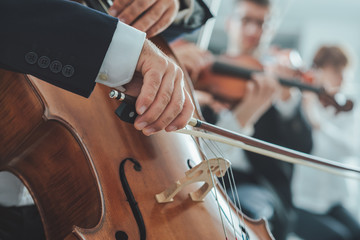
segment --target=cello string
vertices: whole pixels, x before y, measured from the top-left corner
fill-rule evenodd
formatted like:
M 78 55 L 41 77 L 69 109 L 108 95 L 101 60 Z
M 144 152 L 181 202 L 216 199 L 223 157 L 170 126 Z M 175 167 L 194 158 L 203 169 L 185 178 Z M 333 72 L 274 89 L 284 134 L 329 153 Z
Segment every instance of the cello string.
M 216 188 L 214 184 L 214 181 L 211 169 L 210 170 L 209 162 L 208 164 L 209 172 L 211 175 L 212 182 L 214 187 L 215 196 L 214 197 L 218 206 L 219 213 L 223 230 L 226 239 L 228 239 L 227 236 L 226 230 L 222 214 L 221 213 L 221 208 L 218 199 L 217 192 Z M 198 141 L 196 141 L 194 136 L 191 136 L 193 140 L 198 147 L 199 151 L 208 159 L 206 152 L 204 152 Z M 205 141 L 204 140 L 205 145 L 207 145 Z M 211 148 L 210 151 L 212 151 Z
M 234 179 L 232 167 L 230 163 L 229 164 L 229 174 L 227 175 L 229 182 L 230 185 L 232 189 L 233 202 L 238 207 L 235 207 L 237 215 L 237 218 L 239 222 L 239 226 L 241 227 L 241 235 L 243 240 L 248 239 L 250 239 L 246 237 L 250 237 L 248 235 L 247 225 L 244 218 L 244 214 L 242 211 L 239 195 L 238 190 L 237 192 L 236 184 Z M 212 147 L 207 147 L 212 151 L 214 150 L 212 149 L 217 149 L 222 158 L 225 158 L 223 152 L 219 146 L 216 142 L 210 139 L 209 142 L 214 146 Z M 230 208 L 230 204 L 228 200 L 228 205 Z M 227 191 L 226 186 L 225 189 L 227 195 Z M 205 133 L 207 132 L 205 131 L 200 131 Z M 202 141 L 206 142 L 204 139 Z M 222 176 L 222 180 L 224 181 L 223 178 Z M 223 183 L 224 186 L 226 185 Z
M 216 150 L 221 154 L 215 146 L 213 148 L 208 145 L 210 144 L 205 141 L 204 142 L 213 154 L 218 160 L 218 165 L 220 170 L 222 183 L 223 187 L 224 187 L 225 193 L 227 193 L 227 189 L 223 176 L 224 172 L 222 168 L 221 167 L 220 162 L 220 158 L 215 155 L 217 155 L 214 150 Z M 226 199 L 230 215 L 231 221 L 231 225 L 232 225 L 235 237 L 236 237 L 236 233 L 235 226 L 232 214 L 230 209 L 230 202 L 228 194 L 226 194 Z M 213 145 L 213 142 L 210 140 L 209 142 Z
M 220 164 L 220 160 L 218 158 L 218 163 L 220 170 L 221 174 L 221 178 L 222 184 L 224 187 L 227 203 L 229 212 L 230 212 L 231 221 L 235 237 L 236 235 L 235 225 L 234 222 L 233 217 L 231 211 L 230 201 L 231 201 L 228 194 L 226 193 L 228 192 L 227 189 L 224 179 L 225 174 L 226 170 L 225 169 L 225 173 Z M 229 183 L 230 184 L 230 188 L 232 189 L 232 185 L 233 184 Z M 237 216 L 238 214 L 236 210 Z M 227 166 L 227 163 L 226 164 Z M 239 221 L 239 218 L 238 219 Z
M 208 20 L 204 27 L 201 29 L 197 44 L 200 48 L 201 49 L 206 50 L 208 47 L 209 42 L 211 34 L 211 31 L 213 30 L 214 24 L 213 20 Z M 216 14 L 217 13 L 219 9 L 221 4 L 221 0 L 218 1 L 214 0 L 211 3 L 211 8 L 212 12 Z M 225 192 L 228 205 L 228 206 L 230 210 L 229 198 L 224 180 L 223 173 L 223 169 L 222 171 L 221 167 L 219 163 L 220 169 L 222 182 Z M 234 223 L 231 211 L 229 210 L 231 218 L 231 220 L 234 231 L 235 238 L 237 239 L 236 234 Z M 234 195 L 233 186 L 232 182 L 229 179 L 229 182 L 232 194 Z M 236 212 L 238 217 L 238 220 L 241 222 L 239 217 L 238 208 L 236 208 Z M 214 145 L 216 145 L 213 141 L 209 141 Z M 207 32 L 209 30 L 210 34 L 206 34 Z M 221 156 L 223 156 L 223 154 L 219 151 Z M 212 151 L 212 150 L 209 146 L 208 148 Z M 245 226 L 245 221 L 244 224 Z
M 220 170 L 222 173 L 221 179 L 224 189 L 226 196 L 227 203 L 230 214 L 235 236 L 236 236 L 236 234 L 234 222 L 231 211 L 230 202 L 227 187 L 224 180 L 224 171 L 222 170 L 220 165 Z M 220 154 L 223 159 L 224 157 L 224 155 L 219 146 L 214 142 L 210 140 L 210 142 L 213 146 Z M 234 188 L 235 182 L 233 182 L 229 181 L 230 188 L 232 193 L 233 199 L 235 199 L 234 196 Z M 236 209 L 236 213 L 238 220 L 241 225 L 245 225 L 243 224 L 241 224 L 241 222 L 238 208 L 234 208 Z M 242 231 L 241 233 L 241 237 L 243 235 Z M 229 165 L 230 166 L 231 166 L 230 162 Z
M 242 218 L 241 219 L 239 213 L 239 209 L 235 207 L 237 213 L 237 217 L 239 224 L 242 238 L 245 240 L 243 235 L 247 236 L 247 226 L 245 222 L 243 214 L 241 214 Z M 219 146 L 212 141 L 210 140 L 211 143 L 214 144 L 214 147 L 210 147 L 208 143 L 209 142 L 207 142 L 200 138 L 211 152 L 212 152 L 213 155 L 216 155 L 214 151 L 215 148 L 217 148 L 220 153 Z M 232 225 L 234 232 L 235 237 L 238 234 L 236 230 L 232 215 L 231 211 L 230 210 L 230 202 L 228 199 L 229 196 L 226 193 L 228 207 L 229 207 L 229 213 L 231 216 Z M 207 155 L 203 150 L 203 149 L 200 145 L 199 147 L 200 151 L 202 151 L 203 155 Z M 226 216 L 226 213 L 223 211 L 224 216 Z M 206 158 L 210 158 L 208 157 L 206 156 Z M 223 155 L 222 153 L 219 154 Z M 230 179 L 229 182 L 231 181 Z M 226 190 L 224 191 L 226 192 Z M 242 222 L 241 220 L 242 219 Z
M 238 219 L 240 225 L 239 226 L 244 228 L 245 232 L 241 229 L 241 235 L 244 240 L 244 234 L 247 235 L 247 226 L 244 219 L 244 215 L 241 210 L 241 205 L 238 192 L 237 191 L 235 186 L 236 186 L 234 178 L 232 172 L 232 168 L 230 163 L 229 168 L 231 170 L 230 174 L 227 175 L 231 189 L 232 194 L 234 203 L 239 207 L 235 207 L 237 215 L 237 219 Z M 214 156 L 218 155 L 214 151 L 216 150 L 222 158 L 224 158 L 224 154 L 216 143 L 210 139 L 208 144 L 208 142 L 201 138 L 200 139 L 206 144 L 208 149 L 212 152 Z M 224 188 L 226 194 L 227 202 L 229 208 L 230 210 L 230 202 L 229 197 L 227 193 L 227 188 L 225 183 L 224 182 L 224 177 L 221 177 Z M 235 234 L 236 236 L 236 230 L 232 216 L 231 211 L 229 210 L 231 217 L 231 219 Z M 209 147 L 209 142 L 212 146 L 214 147 Z M 232 175 L 232 178 L 230 178 L 230 175 Z M 223 170 L 220 171 L 224 172 Z
M 207 49 L 210 41 L 211 33 L 213 30 L 215 20 L 208 20 L 204 27 L 200 30 L 200 33 L 197 44 L 200 48 L 201 49 Z M 223 171 L 221 168 L 220 164 L 218 164 L 220 168 L 222 182 L 224 189 L 225 187 L 226 200 L 228 204 L 230 214 L 231 218 L 231 222 L 234 232 L 235 238 L 237 239 L 234 223 L 232 214 L 230 210 L 229 197 L 226 192 L 226 186 L 224 182 L 223 175 Z M 219 9 L 221 4 L 221 0 L 218 1 L 214 0 L 209 4 L 211 4 L 211 8 L 212 12 L 216 14 L 217 13 Z M 206 142 L 205 140 L 204 142 L 213 153 L 215 157 L 216 155 L 212 149 L 213 148 L 210 148 Z M 201 147 L 199 147 L 200 151 L 202 151 Z M 215 185 L 213 184 L 214 188 L 216 189 Z M 210 142 L 212 142 L 211 139 Z
M 176 131 L 177 132 L 207 139 L 211 139 L 217 142 L 223 143 L 237 147 L 266 156 L 272 157 L 272 158 L 291 163 L 296 164 L 302 165 L 317 169 L 337 175 L 345 177 L 354 178 L 360 181 L 360 169 L 348 165 L 335 163 L 332 161 L 316 157 L 313 158 L 318 162 L 310 162 L 296 157 L 292 157 L 285 154 L 278 153 L 247 144 L 243 142 L 225 137 L 213 134 L 209 134 L 197 131 L 186 129 L 181 129 Z M 306 154 L 300 153 L 305 156 Z M 327 163 L 328 165 L 323 165 Z
M 233 201 L 237 207 L 235 208 L 240 225 L 241 223 L 241 219 L 243 223 L 242 226 L 244 227 L 245 231 L 247 231 L 247 227 L 244 218 L 244 214 L 243 214 L 240 201 L 239 194 L 236 187 L 236 183 L 234 177 L 232 167 L 230 163 L 229 164 L 229 168 L 228 173 L 227 175 L 231 190 L 232 197 Z M 224 159 L 224 157 L 225 155 L 221 149 L 218 144 L 214 143 L 216 142 L 212 140 L 209 140 L 212 144 L 217 150 Z M 223 185 L 225 186 L 224 182 L 223 178 L 222 176 Z M 226 186 L 225 188 L 226 193 L 227 191 Z M 243 231 L 240 232 L 243 234 Z M 240 216 L 241 214 L 241 218 Z
M 236 208 L 238 213 L 240 211 L 241 216 L 243 222 L 244 222 L 244 227 L 245 231 L 247 231 L 243 213 L 240 202 L 239 194 L 236 188 L 235 194 L 236 192 L 235 197 L 236 195 L 236 201 L 234 197 L 234 192 L 233 194 L 232 192 L 234 200 L 236 203 L 239 209 Z M 236 184 L 235 181 L 232 168 L 231 165 L 229 170 L 230 174 L 228 174 L 229 181 L 230 181 L 230 177 L 229 175 L 231 175 L 231 181 L 233 181 L 235 185 Z M 237 214 L 239 215 L 239 213 Z M 240 217 L 240 216 L 237 216 L 239 217 Z
M 228 239 L 226 235 L 226 230 L 224 226 L 223 219 L 223 215 L 221 213 L 222 208 L 218 200 L 217 190 L 215 186 L 214 178 L 213 174 L 211 177 L 213 186 L 214 186 L 215 198 L 218 206 L 219 212 L 223 226 L 224 232 L 226 239 Z M 203 141 L 204 143 L 207 147 L 212 153 L 215 157 L 216 155 L 216 154 L 212 148 L 210 147 L 206 141 Z M 202 148 L 199 145 L 200 152 L 201 150 L 206 157 L 206 159 L 210 159 L 209 158 L 206 153 L 207 152 L 204 152 Z M 230 211 L 231 219 L 231 225 L 235 231 L 235 226 L 233 222 L 233 219 Z M 212 175 L 212 173 L 209 168 L 209 171 Z M 236 233 L 235 232 L 235 237 L 236 237 Z

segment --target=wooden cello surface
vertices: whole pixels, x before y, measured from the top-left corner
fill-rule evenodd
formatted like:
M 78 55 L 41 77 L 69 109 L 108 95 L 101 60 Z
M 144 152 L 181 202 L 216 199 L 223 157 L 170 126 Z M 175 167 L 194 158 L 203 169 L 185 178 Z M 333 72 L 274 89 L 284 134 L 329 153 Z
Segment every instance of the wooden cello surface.
M 0 70 L 0 171 L 9 171 L 22 180 L 29 190 L 39 210 L 44 226 L 47 239 L 167 239 L 236 239 L 231 223 L 224 217 L 223 229 L 218 206 L 213 194 L 209 194 L 203 202 L 194 202 L 189 198 L 188 193 L 199 188 L 202 184 L 194 184 L 181 191 L 174 199 L 172 203 L 161 204 L 156 201 L 155 195 L 161 192 L 178 179 L 182 178 L 189 168 L 188 159 L 195 163 L 203 161 L 197 145 L 191 137 L 173 133 L 159 133 L 147 138 L 131 125 L 120 120 L 114 113 L 119 104 L 108 97 L 109 88 L 98 84 L 88 99 L 76 95 L 53 86 L 32 76 Z M 246 226 L 252 239 L 271 239 L 264 221 L 252 221 L 245 217 Z M 218 186 L 218 197 L 223 203 L 226 197 Z M 230 210 L 224 207 L 235 215 L 235 207 L 231 205 Z M 154 44 L 163 44 L 158 38 Z M 241 229 L 237 225 L 235 231 L 240 233 Z M 132 199 L 137 203 L 131 205 Z

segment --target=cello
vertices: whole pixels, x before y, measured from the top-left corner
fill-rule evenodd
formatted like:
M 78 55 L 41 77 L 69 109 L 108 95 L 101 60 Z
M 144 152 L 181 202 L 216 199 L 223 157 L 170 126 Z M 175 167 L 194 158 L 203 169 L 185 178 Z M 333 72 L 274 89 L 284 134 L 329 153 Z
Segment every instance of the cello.
M 0 126 L 0 171 L 9 171 L 19 178 L 29 190 L 39 210 L 47 239 L 200 239 L 237 239 L 244 234 L 253 239 L 272 239 L 263 220 L 256 222 L 243 216 L 234 222 L 230 221 L 229 213 L 236 216 L 237 210 L 233 204 L 221 205 L 227 202 L 225 193 L 217 186 L 218 195 L 210 194 L 201 202 L 193 202 L 186 194 L 191 190 L 199 188 L 199 183 L 195 183 L 184 191 L 179 192 L 172 204 L 161 204 L 156 201 L 155 195 L 162 191 L 176 179 L 181 178 L 186 171 L 203 161 L 203 156 L 192 138 L 174 133 L 162 133 L 146 138 L 130 124 L 120 121 L 114 113 L 119 104 L 106 97 L 109 90 L 106 86 L 97 86 L 88 100 L 48 84 L 32 76 L 0 70 L 0 102 L 2 106 Z M 170 54 L 164 41 L 156 37 L 153 42 Z M 187 89 L 191 92 L 191 84 L 187 83 Z

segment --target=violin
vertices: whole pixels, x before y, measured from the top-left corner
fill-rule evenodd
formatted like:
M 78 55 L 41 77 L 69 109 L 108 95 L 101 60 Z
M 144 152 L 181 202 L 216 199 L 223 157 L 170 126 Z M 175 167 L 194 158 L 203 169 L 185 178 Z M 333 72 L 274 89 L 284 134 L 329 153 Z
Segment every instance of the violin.
M 211 66 L 202 72 L 199 79 L 195 84 L 196 89 L 209 92 L 218 100 L 229 103 L 233 106 L 240 101 L 245 94 L 245 90 L 246 82 L 251 79 L 252 74 L 260 72 L 263 72 L 263 67 L 261 63 L 251 56 L 247 55 L 243 55 L 235 58 L 223 58 L 214 62 Z M 324 107 L 331 106 L 335 108 L 337 113 L 351 111 L 354 105 L 352 100 L 348 99 L 345 100 L 337 98 L 333 95 L 326 92 L 325 88 L 312 85 L 311 84 L 302 82 L 301 79 L 290 79 L 278 77 L 278 80 L 281 85 L 285 87 L 295 87 L 302 91 L 308 91 L 316 93 Z M 308 79 L 310 75 L 303 74 L 304 78 Z
M 243 78 L 244 77 L 235 76 L 226 71 L 214 71 L 214 66 L 216 66 L 219 61 L 215 61 L 213 64 L 206 68 L 201 72 L 198 80 L 194 84 L 195 89 L 200 90 L 211 93 L 215 99 L 229 104 L 233 106 L 238 103 L 242 99 L 246 92 L 246 87 L 247 79 Z M 254 58 L 248 55 L 242 55 L 235 59 L 231 59 L 226 57 L 221 58 L 223 63 L 230 61 L 234 64 L 230 66 L 240 65 L 250 69 L 255 69 L 259 71 L 263 71 L 263 66 Z

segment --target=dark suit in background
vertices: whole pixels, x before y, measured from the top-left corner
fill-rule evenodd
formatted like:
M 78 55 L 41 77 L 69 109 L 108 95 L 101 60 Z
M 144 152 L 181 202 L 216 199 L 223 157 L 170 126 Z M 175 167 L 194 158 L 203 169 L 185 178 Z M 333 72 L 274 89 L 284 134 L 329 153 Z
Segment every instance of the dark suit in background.
M 292 232 L 304 239 L 309 240 L 352 240 L 359 239 L 360 233 L 360 225 L 342 205 L 336 205 L 325 214 L 317 214 L 295 207 L 292 201 L 291 182 L 293 174 L 293 164 L 277 160 L 251 152 L 246 152 L 247 156 L 252 167 L 252 173 L 235 172 L 235 176 L 243 211 L 251 217 L 256 218 L 266 217 L 270 223 L 272 232 L 277 240 L 285 240 L 288 234 Z M 296 109 L 295 114 L 290 118 L 283 118 L 281 114 L 272 106 L 255 125 L 255 133 L 253 137 L 269 142 L 302 152 L 306 153 L 310 153 L 313 145 L 311 128 L 304 116 L 300 104 Z
M 294 165 L 258 154 L 250 152 L 245 152 L 251 166 L 251 172 L 245 172 L 233 169 L 236 184 L 242 210 L 248 216 L 255 219 L 266 218 L 271 226 L 271 231 L 277 240 L 286 239 L 286 235 L 292 231 L 295 216 L 292 203 L 291 190 L 291 181 Z M 253 137 L 285 147 L 307 153 L 311 152 L 312 142 L 311 128 L 303 116 L 299 105 L 291 118 L 283 118 L 275 107 L 271 107 L 259 120 L 254 126 L 255 132 Z
M 257 177 L 262 185 L 270 192 L 273 197 L 273 214 L 270 219 L 273 226 L 273 233 L 276 239 L 285 239 L 287 233 L 291 231 L 293 222 L 295 217 L 293 211 L 292 203 L 291 182 L 293 171 L 293 164 L 277 160 L 251 152 L 246 152 L 247 155 Z M 304 117 L 300 105 L 298 105 L 292 118 L 284 118 L 275 107 L 271 107 L 260 119 L 255 125 L 255 132 L 254 137 L 262 140 L 305 153 L 310 153 L 312 146 L 312 134 L 310 126 Z

